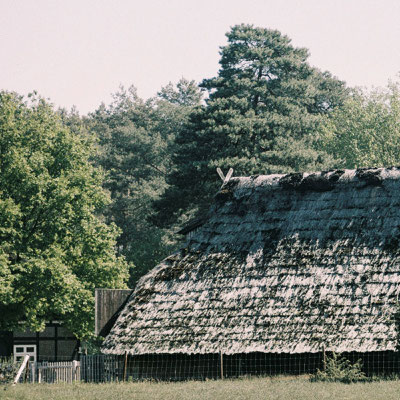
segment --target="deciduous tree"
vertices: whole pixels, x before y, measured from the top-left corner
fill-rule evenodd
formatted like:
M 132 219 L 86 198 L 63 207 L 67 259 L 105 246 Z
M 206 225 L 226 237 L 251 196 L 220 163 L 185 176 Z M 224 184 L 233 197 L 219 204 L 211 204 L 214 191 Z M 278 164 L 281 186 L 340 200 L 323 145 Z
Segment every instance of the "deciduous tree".
M 200 102 L 201 94 L 194 82 L 183 79 L 175 86 L 171 83 L 162 89 L 157 97 L 145 102 L 139 98 L 134 87 L 126 89 L 122 88 L 114 95 L 114 101 L 111 105 L 100 107 L 91 117 L 90 130 L 97 135 L 100 147 L 95 162 L 108 173 L 104 186 L 111 194 L 112 201 L 105 213 L 107 220 L 114 222 L 123 231 L 118 240 L 118 251 L 136 266 L 131 272 L 130 285 L 133 287 L 137 280 L 170 252 L 172 244 L 168 230 L 157 227 L 150 220 L 154 212 L 152 205 L 162 194 L 166 187 L 166 178 L 172 168 L 171 154 L 175 147 L 176 134 L 187 120 L 188 113 L 194 105 Z
M 33 329 L 43 329 L 45 321 L 53 319 L 61 320 L 79 337 L 85 337 L 93 332 L 94 312 L 94 287 L 125 287 L 127 276 L 127 265 L 123 258 L 116 257 L 115 248 L 118 229 L 113 225 L 105 225 L 99 214 L 109 200 L 102 188 L 103 173 L 89 162 L 91 147 L 80 137 L 71 133 L 63 124 L 50 105 L 34 94 L 28 102 L 14 93 L 0 92 L 0 302 L 0 328 L 11 328 L 21 322 Z
M 384 88 L 377 88 L 370 92 L 355 89 L 352 96 L 346 100 L 343 106 L 327 116 L 322 127 L 322 133 L 319 148 L 330 153 L 338 160 L 334 165 L 339 168 L 380 167 L 386 167 L 400 164 L 400 82 L 391 82 Z

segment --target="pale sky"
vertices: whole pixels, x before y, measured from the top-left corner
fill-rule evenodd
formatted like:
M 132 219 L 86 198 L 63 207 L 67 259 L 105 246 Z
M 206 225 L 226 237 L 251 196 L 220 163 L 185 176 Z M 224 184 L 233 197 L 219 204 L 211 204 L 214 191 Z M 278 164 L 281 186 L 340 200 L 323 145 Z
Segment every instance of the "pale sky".
M 385 86 L 389 79 L 395 79 L 400 70 L 400 0 L 157 0 L 0 0 L 0 89 L 12 90 L 22 94 L 35 90 L 58 106 L 71 108 L 74 104 L 83 115 L 96 109 L 101 102 L 109 103 L 113 92 L 117 91 L 120 84 L 137 86 L 140 97 L 147 98 L 154 95 L 160 88 L 183 77 L 198 81 L 218 74 L 219 47 L 226 44 L 225 34 L 234 24 L 249 23 L 262 27 L 277 29 L 291 38 L 295 46 L 308 48 L 311 54 L 309 63 L 323 70 L 328 70 L 351 86 Z

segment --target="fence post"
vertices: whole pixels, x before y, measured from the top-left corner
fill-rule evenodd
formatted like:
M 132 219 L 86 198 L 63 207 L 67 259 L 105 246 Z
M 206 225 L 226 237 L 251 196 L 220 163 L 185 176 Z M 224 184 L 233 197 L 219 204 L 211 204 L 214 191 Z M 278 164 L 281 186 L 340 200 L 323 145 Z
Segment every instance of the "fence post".
M 31 382 L 34 383 L 35 383 L 36 377 L 36 366 L 37 362 L 33 362 L 31 365 Z
M 38 366 L 38 383 L 41 383 L 41 376 L 42 370 L 41 366 Z
M 72 382 L 76 381 L 77 379 L 77 361 L 75 360 L 73 360 L 72 365 Z
M 28 382 L 27 381 L 29 370 L 29 357 L 28 360 L 26 364 L 25 372 L 24 377 L 24 383 Z
M 14 379 L 13 385 L 16 385 L 14 384 L 18 383 L 19 379 L 20 378 L 22 373 L 26 366 L 30 357 L 29 355 L 25 355 L 24 358 L 24 359 L 19 369 L 15 378 Z
M 327 370 L 326 369 L 326 354 L 325 347 L 323 344 L 322 348 L 323 356 L 323 371 Z
M 221 379 L 224 379 L 223 361 L 223 353 L 221 349 L 220 354 L 220 369 Z
M 123 375 L 123 379 L 124 383 L 126 381 L 127 369 L 127 363 L 128 355 L 127 351 L 125 351 L 124 364 Z

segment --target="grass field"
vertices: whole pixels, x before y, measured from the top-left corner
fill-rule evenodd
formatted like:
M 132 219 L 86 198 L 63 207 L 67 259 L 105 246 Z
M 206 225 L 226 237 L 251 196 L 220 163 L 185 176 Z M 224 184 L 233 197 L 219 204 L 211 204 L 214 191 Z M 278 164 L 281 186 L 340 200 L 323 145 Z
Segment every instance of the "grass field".
M 339 383 L 313 383 L 305 378 L 256 378 L 252 379 L 215 381 L 200 382 L 196 381 L 177 383 L 156 383 L 150 382 L 110 384 L 73 384 L 43 385 L 22 384 L 14 387 L 0 388 L 0 400 L 37 400 L 41 399 L 62 400 L 127 400 L 132 399 L 161 400 L 197 400 L 201 399 L 220 400 L 237 400 L 258 399 L 262 400 L 277 399 L 293 400 L 308 399 L 322 400 L 329 399 L 364 400 L 369 399 L 400 400 L 400 380 L 352 384 L 348 385 Z

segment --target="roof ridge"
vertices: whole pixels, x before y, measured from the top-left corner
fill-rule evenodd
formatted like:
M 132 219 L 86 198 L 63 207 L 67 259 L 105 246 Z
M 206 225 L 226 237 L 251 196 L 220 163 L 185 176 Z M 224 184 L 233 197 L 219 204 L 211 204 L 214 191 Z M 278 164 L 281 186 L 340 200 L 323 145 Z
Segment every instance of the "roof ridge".
M 227 182 L 222 185 L 220 190 L 217 194 L 216 198 L 224 198 L 229 193 L 231 193 L 237 189 L 243 189 L 260 186 L 264 187 L 288 189 L 293 189 L 301 191 L 327 191 L 332 190 L 337 183 L 356 183 L 359 187 L 370 186 L 379 186 L 386 180 L 400 180 L 400 167 L 393 167 L 385 168 L 336 169 L 314 172 L 299 172 L 284 174 L 254 175 L 246 177 L 233 177 Z

